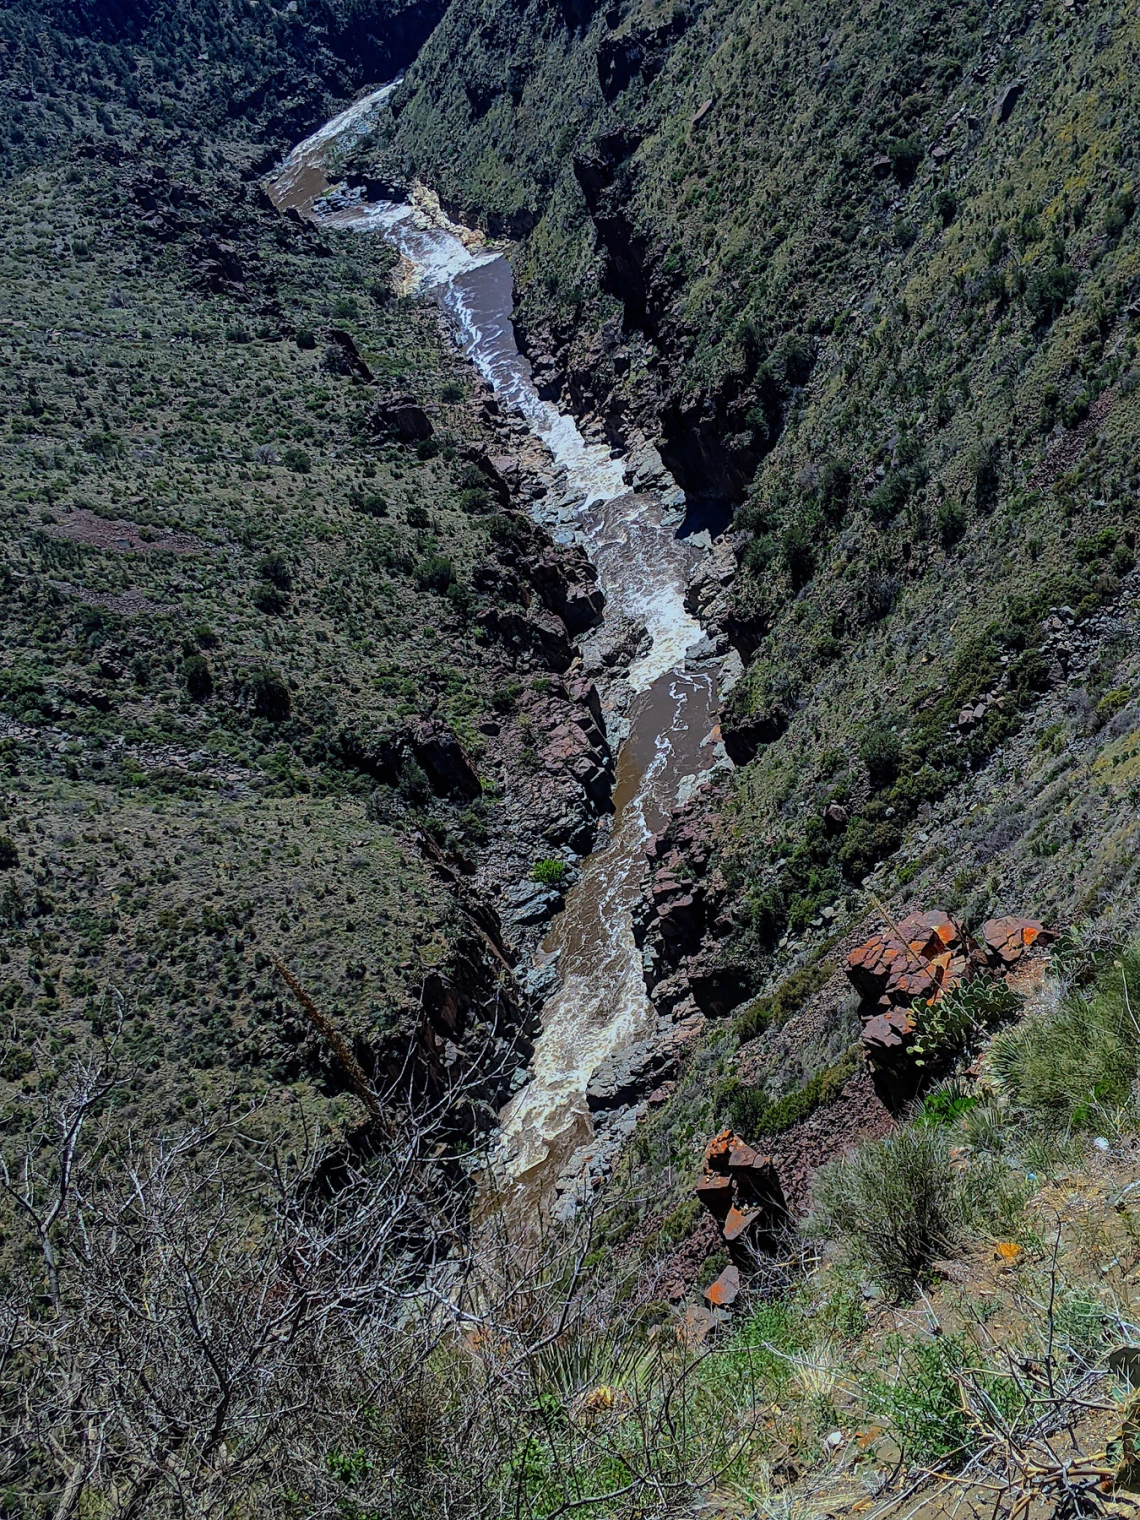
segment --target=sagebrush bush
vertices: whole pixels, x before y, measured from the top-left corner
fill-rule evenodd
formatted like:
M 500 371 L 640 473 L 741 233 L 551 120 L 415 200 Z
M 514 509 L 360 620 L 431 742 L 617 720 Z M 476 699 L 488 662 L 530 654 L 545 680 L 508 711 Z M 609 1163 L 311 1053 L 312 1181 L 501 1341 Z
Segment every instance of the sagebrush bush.
M 850 1158 L 832 1162 L 817 1172 L 814 1188 L 817 1210 L 814 1223 L 817 1233 L 843 1241 L 859 1261 L 873 1273 L 885 1291 L 900 1299 L 909 1296 L 927 1273 L 931 1262 L 951 1250 L 962 1225 L 963 1207 L 958 1179 L 950 1163 L 948 1134 L 941 1127 L 907 1126 L 881 1140 L 863 1141 Z
M 1015 1105 L 1027 1111 L 1032 1118 L 1050 1128 L 1090 1128 L 1103 1107 L 1119 1108 L 1128 1102 L 1140 1065 L 1140 943 L 1134 943 L 1102 971 L 1090 990 L 1071 989 L 1053 1008 L 1033 1016 L 995 1039 L 990 1058 L 992 1069 Z

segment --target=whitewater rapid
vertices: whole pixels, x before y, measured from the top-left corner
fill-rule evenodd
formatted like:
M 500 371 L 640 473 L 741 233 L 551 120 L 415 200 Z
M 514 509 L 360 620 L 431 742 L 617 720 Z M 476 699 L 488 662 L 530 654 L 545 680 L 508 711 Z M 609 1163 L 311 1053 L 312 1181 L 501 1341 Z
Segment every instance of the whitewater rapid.
M 336 228 L 383 237 L 406 260 L 409 286 L 435 301 L 447 315 L 458 346 L 492 388 L 501 406 L 521 416 L 549 451 L 571 503 L 570 532 L 595 563 L 606 600 L 606 622 L 644 627 L 650 639 L 628 674 L 636 696 L 629 712 L 630 731 L 617 756 L 613 828 L 607 844 L 590 856 L 542 948 L 542 961 L 556 960 L 561 984 L 545 1004 L 528 1082 L 503 1110 L 494 1171 L 503 1185 L 546 1191 L 593 1129 L 585 1093 L 591 1077 L 606 1059 L 654 1032 L 657 1018 L 646 992 L 631 919 L 644 876 L 644 846 L 666 824 L 681 790 L 716 761 L 716 681 L 707 663 L 686 669 L 686 655 L 704 639 L 702 629 L 683 604 L 695 551 L 677 538 L 680 513 L 650 493 L 634 493 L 626 483 L 622 463 L 606 446 L 586 440 L 574 419 L 538 395 L 527 358 L 518 350 L 513 325 L 514 282 L 508 259 L 476 234 L 449 221 L 430 192 L 417 190 L 408 202 L 368 201 L 363 191 L 333 183 L 346 152 L 363 144 L 396 83 L 363 98 L 295 147 L 266 186 L 275 204 Z M 566 536 L 566 512 L 559 515 L 559 535 Z

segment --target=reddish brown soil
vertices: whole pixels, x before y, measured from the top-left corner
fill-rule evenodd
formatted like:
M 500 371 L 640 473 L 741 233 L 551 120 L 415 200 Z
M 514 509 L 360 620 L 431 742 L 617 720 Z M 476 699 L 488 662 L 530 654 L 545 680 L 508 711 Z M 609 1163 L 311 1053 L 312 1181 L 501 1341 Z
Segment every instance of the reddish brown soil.
M 802 1216 L 811 1209 L 811 1178 L 819 1167 L 841 1155 L 861 1139 L 882 1137 L 894 1127 L 894 1119 L 877 1095 L 868 1072 L 861 1070 L 850 1078 L 836 1101 L 820 1109 L 777 1141 L 771 1152 L 789 1207 L 793 1214 Z
M 143 527 L 126 520 L 107 520 L 87 509 L 79 508 L 47 529 L 51 535 L 102 549 L 139 552 L 167 552 L 179 554 L 203 553 L 209 547 L 192 535 L 155 528 Z
M 1116 389 L 1108 389 L 1092 403 L 1087 417 L 1052 446 L 1030 477 L 1028 483 L 1032 489 L 1045 489 L 1059 476 L 1073 467 L 1108 415 L 1116 399 Z
M 131 590 L 121 593 L 95 593 L 86 588 L 74 586 L 68 583 L 52 581 L 53 587 L 66 595 L 90 605 L 102 607 L 126 617 L 131 617 L 162 610 L 158 605 L 152 602 L 139 591 Z

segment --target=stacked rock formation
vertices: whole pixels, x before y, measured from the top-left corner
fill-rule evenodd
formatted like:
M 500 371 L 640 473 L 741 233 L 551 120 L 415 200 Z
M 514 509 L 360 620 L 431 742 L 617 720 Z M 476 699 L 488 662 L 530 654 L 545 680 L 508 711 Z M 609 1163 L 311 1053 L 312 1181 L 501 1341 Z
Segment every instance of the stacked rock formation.
M 982 968 L 981 954 L 967 941 L 958 924 L 941 910 L 909 916 L 898 925 L 875 934 L 848 956 L 847 976 L 862 998 L 864 1006 L 863 1047 L 869 1060 L 904 1044 L 915 1025 L 910 1009 L 915 1002 L 933 1003 Z
M 740 1289 L 740 1272 L 753 1269 L 759 1257 L 774 1252 L 788 1223 L 788 1208 L 771 1157 L 761 1155 L 728 1129 L 713 1139 L 706 1150 L 703 1174 L 696 1188 L 696 1197 L 715 1219 L 732 1263 L 705 1292 L 706 1301 L 717 1307 L 728 1307 Z

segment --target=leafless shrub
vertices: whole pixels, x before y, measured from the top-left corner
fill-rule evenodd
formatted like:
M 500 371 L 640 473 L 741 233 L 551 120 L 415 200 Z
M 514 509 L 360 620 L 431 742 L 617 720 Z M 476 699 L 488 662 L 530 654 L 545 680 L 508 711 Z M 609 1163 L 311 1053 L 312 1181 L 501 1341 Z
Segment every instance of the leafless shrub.
M 712 1483 L 737 1460 L 751 1430 L 753 1399 L 738 1400 L 739 1380 L 709 1377 L 705 1351 L 691 1348 L 667 1323 L 653 1336 L 629 1321 L 621 1279 L 601 1287 L 584 1270 L 595 1241 L 588 1217 L 572 1235 L 524 1240 L 491 1217 L 471 1236 L 444 1112 L 385 1111 L 367 1127 L 371 1148 L 311 1135 L 301 1148 L 259 1137 L 264 1117 L 249 1107 L 217 1121 L 141 1137 L 121 1132 L 117 1107 L 136 1075 L 112 1049 L 78 1062 L 64 1080 L 33 1093 L 5 1090 L 0 1176 L 0 1492 L 21 1517 L 157 1520 L 253 1515 L 293 1520 L 422 1520 L 564 1514 L 592 1504 L 611 1515 L 661 1510 Z

